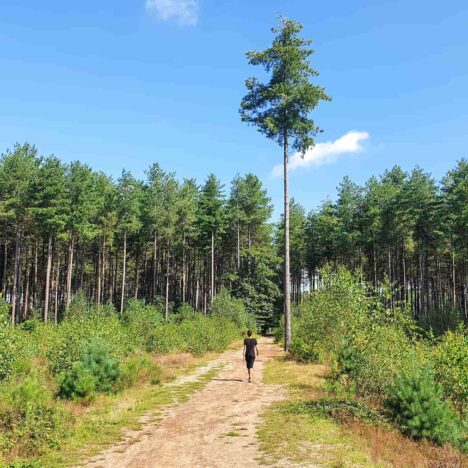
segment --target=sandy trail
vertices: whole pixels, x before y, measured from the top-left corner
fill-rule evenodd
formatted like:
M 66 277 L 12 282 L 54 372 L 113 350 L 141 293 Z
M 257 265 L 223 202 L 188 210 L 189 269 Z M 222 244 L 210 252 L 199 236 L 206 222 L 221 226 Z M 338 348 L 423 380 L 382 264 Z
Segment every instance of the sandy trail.
M 259 451 L 255 433 L 260 420 L 259 416 L 265 407 L 284 396 L 280 387 L 261 383 L 265 361 L 280 354 L 282 350 L 269 338 L 263 338 L 259 340 L 260 355 L 255 364 L 253 383 L 247 383 L 245 364 L 242 360 L 242 353 L 241 349 L 227 351 L 211 363 L 208 368 L 224 365 L 221 371 L 202 389 L 190 397 L 188 401 L 168 409 L 160 422 L 145 422 L 140 431 L 132 433 L 131 443 L 125 441 L 102 452 L 84 466 L 91 467 L 142 467 L 233 467 L 260 466 L 256 459 L 262 455 Z M 201 375 L 200 369 L 195 375 Z

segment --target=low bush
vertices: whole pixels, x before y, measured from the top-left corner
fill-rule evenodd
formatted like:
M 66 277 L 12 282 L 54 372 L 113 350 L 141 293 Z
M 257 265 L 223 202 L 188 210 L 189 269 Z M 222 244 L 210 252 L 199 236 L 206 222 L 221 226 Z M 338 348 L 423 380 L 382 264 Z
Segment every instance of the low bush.
M 82 362 L 77 362 L 72 365 L 71 369 L 68 370 L 59 375 L 59 387 L 58 396 L 72 400 L 90 402 L 96 397 L 96 378 Z
M 0 405 L 0 452 L 6 454 L 13 452 L 22 456 L 28 456 L 40 454 L 46 448 L 58 445 L 61 439 L 69 431 L 69 425 L 72 420 L 70 414 L 54 403 L 51 392 L 38 374 L 27 378 L 19 382 L 13 382 L 4 389 L 4 396 Z
M 122 385 L 127 388 L 139 384 L 146 384 L 157 385 L 161 383 L 162 368 L 147 355 L 134 355 L 123 365 L 122 372 Z
M 293 404 L 291 408 L 292 412 L 299 413 L 318 414 L 329 417 L 340 423 L 345 423 L 354 421 L 358 421 L 365 424 L 376 425 L 389 428 L 393 427 L 390 420 L 385 415 L 362 402 L 356 399 L 336 398 L 321 398 L 321 399 L 298 403 Z
M 461 442 L 460 424 L 455 413 L 442 399 L 442 387 L 435 382 L 431 369 L 424 367 L 413 367 L 412 372 L 399 375 L 389 392 L 390 397 L 385 400 L 385 405 L 390 411 L 403 432 L 417 439 L 426 438 L 440 444 L 447 442 L 457 445 Z
M 460 326 L 455 332 L 449 331 L 440 338 L 433 350 L 433 355 L 435 375 L 436 380 L 442 384 L 445 397 L 451 399 L 454 404 L 462 411 L 468 400 L 468 336 L 465 329 Z
M 247 311 L 243 301 L 239 299 L 232 297 L 227 288 L 222 288 L 219 294 L 214 298 L 210 312 L 213 317 L 223 317 L 228 319 L 239 328 L 245 328 L 256 329 L 255 318 Z
M 61 374 L 59 382 L 59 395 L 66 398 L 76 400 L 92 400 L 97 392 L 109 393 L 119 389 L 121 385 L 122 372 L 119 360 L 112 355 L 109 348 L 105 345 L 99 342 L 95 342 L 89 344 L 85 349 L 81 360 L 74 363 L 70 369 Z
M 320 353 L 315 344 L 315 343 L 311 344 L 306 342 L 302 339 L 298 338 L 294 338 L 291 343 L 289 351 L 291 355 L 295 359 L 300 362 L 318 362 L 320 359 Z

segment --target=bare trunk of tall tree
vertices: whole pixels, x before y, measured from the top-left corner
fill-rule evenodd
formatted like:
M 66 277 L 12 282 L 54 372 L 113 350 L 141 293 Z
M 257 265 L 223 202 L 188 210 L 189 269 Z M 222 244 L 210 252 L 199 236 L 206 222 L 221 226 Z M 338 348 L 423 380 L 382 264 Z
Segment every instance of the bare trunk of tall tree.
M 60 279 L 60 253 L 61 252 L 57 251 L 57 262 L 56 269 L 55 290 L 54 311 L 54 322 L 56 326 L 58 323 L 58 301 L 59 297 Z
M 211 285 L 210 298 L 210 302 L 211 304 L 215 295 L 215 271 L 214 250 L 214 231 L 212 231 L 211 240 Z
M 29 258 L 29 249 L 26 249 L 25 261 L 26 261 L 25 281 L 23 305 L 23 311 L 22 316 L 23 320 L 26 320 L 28 315 L 29 308 L 30 290 L 30 284 L 31 266 Z
M 49 302 L 50 282 L 50 277 L 52 262 L 52 233 L 50 233 L 48 239 L 47 259 L 46 270 L 45 285 L 44 304 L 43 319 L 46 324 L 48 321 Z
M 103 251 L 102 247 L 103 243 L 99 238 L 98 257 L 97 279 L 96 294 L 96 302 L 99 307 L 101 300 L 102 277 L 102 263 Z
M 237 268 L 240 269 L 240 223 L 238 219 L 237 226 Z
M 16 232 L 15 254 L 14 265 L 14 271 L 12 292 L 11 303 L 11 321 L 14 326 L 16 319 L 16 307 L 18 299 L 17 297 L 18 289 L 19 264 L 20 254 L 21 235 L 18 226 Z
M 135 259 L 135 282 L 134 299 L 138 299 L 140 280 L 140 260 L 139 262 L 140 256 L 140 249 L 138 249 L 138 252 Z
M 125 290 L 126 272 L 126 268 L 127 246 L 127 233 L 125 230 L 124 234 L 123 253 L 123 260 L 122 275 L 121 296 L 120 307 L 120 311 L 121 315 L 123 312 L 124 306 Z
M 2 286 L 2 294 L 4 298 L 6 298 L 7 288 L 7 278 L 8 258 L 8 244 L 9 243 L 5 242 L 4 247 L 3 271 Z
M 284 307 L 285 329 L 285 340 L 284 347 L 285 351 L 288 351 L 291 343 L 292 334 L 291 327 L 290 293 L 290 262 L 289 239 L 289 197 L 288 174 L 288 135 L 287 131 L 284 131 L 283 139 L 284 161 L 284 239 L 285 243 L 284 248 Z
M 184 231 L 182 242 L 182 303 L 186 303 L 186 252 L 185 245 L 186 241 L 185 237 L 185 233 Z
M 452 285 L 453 287 L 452 292 L 452 296 L 453 306 L 455 309 L 456 305 L 456 277 L 455 258 L 455 252 L 453 248 L 452 249 L 451 261 L 452 263 L 451 267 L 452 271 Z
M 70 233 L 70 237 L 68 245 L 68 251 L 67 278 L 66 301 L 66 306 L 69 306 L 72 296 L 72 277 L 73 267 L 74 245 L 74 237 L 73 233 Z
M 167 321 L 169 314 L 169 289 L 170 269 L 170 251 L 169 244 L 167 249 L 166 270 L 166 276 L 165 297 L 165 317 Z
M 36 308 L 35 307 L 37 303 L 38 285 L 38 250 L 39 250 L 37 238 L 35 242 L 34 253 L 34 258 L 33 275 L 32 296 L 32 308 Z
M 153 278 L 152 297 L 154 303 L 156 299 L 157 289 L 157 238 L 156 234 L 154 234 L 153 245 Z

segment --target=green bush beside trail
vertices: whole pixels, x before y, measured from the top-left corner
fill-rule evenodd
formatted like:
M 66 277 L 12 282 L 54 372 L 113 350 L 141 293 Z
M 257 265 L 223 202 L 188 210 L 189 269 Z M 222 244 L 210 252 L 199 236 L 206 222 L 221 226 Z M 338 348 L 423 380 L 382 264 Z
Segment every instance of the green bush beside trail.
M 323 272 L 324 283 L 320 289 L 314 292 L 294 311 L 293 324 L 294 333 L 290 353 L 296 360 L 314 362 L 324 360 L 331 363 L 335 381 L 351 390 L 382 404 L 386 404 L 403 431 L 414 437 L 430 439 L 437 443 L 449 442 L 463 448 L 463 419 L 466 415 L 466 403 L 468 396 L 468 343 L 466 329 L 461 325 L 456 330 L 447 332 L 438 339 L 420 329 L 402 304 L 389 303 L 391 285 L 382 284 L 378 291 L 342 267 L 334 272 L 327 270 Z
M 70 409 L 62 400 L 70 400 L 90 405 L 99 393 L 115 393 L 135 385 L 160 385 L 162 371 L 151 355 L 173 353 L 188 353 L 199 355 L 212 351 L 222 351 L 234 340 L 240 336 L 240 330 L 252 325 L 252 321 L 241 301 L 232 298 L 225 291 L 213 302 L 213 310 L 206 316 L 195 312 L 186 304 L 171 311 L 169 320 L 165 321 L 162 308 L 133 300 L 129 302 L 123 314 L 119 316 L 111 306 L 93 306 L 80 293 L 72 300 L 64 320 L 57 326 L 37 320 L 31 320 L 13 328 L 8 319 L 8 307 L 0 303 L 0 444 L 0 461 L 10 454 L 26 459 L 40 455 L 47 448 L 59 446 L 63 437 L 73 429 L 74 418 Z

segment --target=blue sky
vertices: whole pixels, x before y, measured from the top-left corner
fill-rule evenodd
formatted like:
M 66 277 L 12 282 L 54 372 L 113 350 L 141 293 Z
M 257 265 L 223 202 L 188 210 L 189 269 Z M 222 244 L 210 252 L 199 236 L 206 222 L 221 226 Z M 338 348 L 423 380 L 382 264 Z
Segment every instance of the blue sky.
M 54 0 L 0 0 L 0 151 L 26 140 L 36 144 L 43 155 L 54 154 L 66 161 L 78 159 L 117 177 L 124 166 L 140 178 L 150 163 L 158 161 L 165 170 L 176 171 L 179 177 L 195 177 L 201 182 L 210 171 L 216 173 L 227 186 L 236 173 L 254 172 L 263 180 L 276 207 L 276 216 L 281 210 L 282 180 L 274 175 L 274 166 L 281 162 L 281 149 L 239 120 L 238 107 L 245 90 L 244 79 L 259 72 L 245 61 L 246 50 L 266 48 L 270 42 L 277 12 L 304 23 L 304 36 L 314 40 L 313 66 L 321 72 L 315 83 L 325 86 L 334 101 L 321 104 L 315 113 L 315 120 L 324 130 L 308 164 L 298 164 L 291 172 L 291 192 L 308 210 L 315 207 L 328 196 L 335 197 L 337 185 L 346 174 L 359 183 L 399 163 L 407 171 L 419 165 L 439 178 L 468 152 L 468 1 L 367 0 L 315 2 L 308 0 L 109 0 L 70 2 Z

